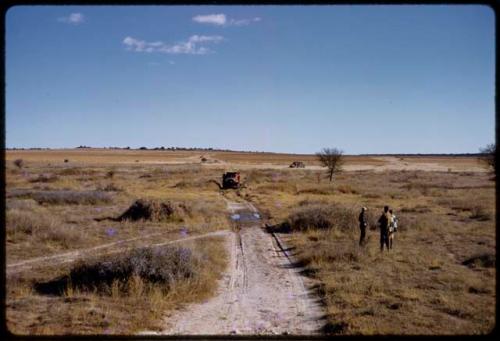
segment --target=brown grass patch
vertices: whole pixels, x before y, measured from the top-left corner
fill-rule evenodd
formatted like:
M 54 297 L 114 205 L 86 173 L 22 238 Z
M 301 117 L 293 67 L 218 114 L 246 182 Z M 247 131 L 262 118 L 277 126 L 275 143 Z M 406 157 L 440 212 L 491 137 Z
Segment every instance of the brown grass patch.
M 202 241 L 188 243 L 183 246 L 153 249 L 142 249 L 102 259 L 96 258 L 80 262 L 58 277 L 47 277 L 28 279 L 13 275 L 7 279 L 8 296 L 7 305 L 7 327 L 12 333 L 46 335 L 109 334 L 128 335 L 145 330 L 161 331 L 165 314 L 188 303 L 205 299 L 214 293 L 219 278 L 227 263 L 227 256 L 222 238 L 207 238 Z

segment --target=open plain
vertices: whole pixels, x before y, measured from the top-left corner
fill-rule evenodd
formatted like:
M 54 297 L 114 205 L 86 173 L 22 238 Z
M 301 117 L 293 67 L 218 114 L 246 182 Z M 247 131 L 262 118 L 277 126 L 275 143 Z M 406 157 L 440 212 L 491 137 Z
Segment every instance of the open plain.
M 345 156 L 344 170 L 330 183 L 314 155 L 204 151 L 84 149 L 57 150 L 6 150 L 6 313 L 8 329 L 15 334 L 198 334 L 486 334 L 494 328 L 496 295 L 495 184 L 492 173 L 474 157 L 442 156 Z M 391 251 L 380 252 L 376 222 L 384 204 L 392 207 L 401 222 Z M 366 246 L 358 246 L 357 216 L 362 205 L 368 207 L 370 227 Z M 242 189 L 221 191 L 218 185 L 223 171 L 241 171 Z M 307 166 L 301 170 L 287 167 L 294 161 L 303 161 Z

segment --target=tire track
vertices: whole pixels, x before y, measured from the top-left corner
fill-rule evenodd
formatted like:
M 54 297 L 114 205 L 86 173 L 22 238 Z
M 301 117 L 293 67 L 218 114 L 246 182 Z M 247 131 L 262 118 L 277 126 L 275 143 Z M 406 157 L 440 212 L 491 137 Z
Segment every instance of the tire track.
M 301 268 L 296 268 L 283 243 L 277 235 L 265 233 L 257 221 L 241 225 L 238 232 L 231 234 L 227 241 L 227 245 L 231 258 L 228 268 L 219 284 L 217 295 L 202 303 L 189 304 L 176 314 L 165 318 L 165 327 L 160 334 L 177 335 L 186 334 L 190 335 L 199 334 L 205 335 L 238 334 L 248 335 L 263 334 L 289 334 L 308 335 L 321 333 L 323 310 L 318 301 L 311 297 L 300 273 Z M 258 211 L 249 203 L 233 203 L 228 201 L 228 209 L 232 214 L 239 213 L 241 217 L 250 216 Z M 157 334 L 145 332 L 140 334 Z

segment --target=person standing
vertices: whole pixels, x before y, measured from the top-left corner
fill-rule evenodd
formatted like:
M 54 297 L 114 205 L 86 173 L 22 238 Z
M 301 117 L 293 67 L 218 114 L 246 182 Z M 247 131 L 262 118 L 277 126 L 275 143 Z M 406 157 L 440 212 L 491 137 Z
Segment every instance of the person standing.
M 363 206 L 359 215 L 359 219 L 360 237 L 359 244 L 360 246 L 364 245 L 365 241 L 366 233 L 366 229 L 368 224 L 367 221 L 366 212 L 367 208 Z
M 392 218 L 389 212 L 389 208 L 388 206 L 384 206 L 384 211 L 380 217 L 378 221 L 379 226 L 380 230 L 380 250 L 383 251 L 384 243 L 386 246 L 388 251 L 389 249 L 389 237 L 388 233 L 389 227 L 391 223 Z
M 389 226 L 388 238 L 389 242 L 389 249 L 392 249 L 393 243 L 394 235 L 397 230 L 397 218 L 395 214 L 393 214 L 393 210 L 391 209 L 389 209 L 389 211 L 391 219 Z

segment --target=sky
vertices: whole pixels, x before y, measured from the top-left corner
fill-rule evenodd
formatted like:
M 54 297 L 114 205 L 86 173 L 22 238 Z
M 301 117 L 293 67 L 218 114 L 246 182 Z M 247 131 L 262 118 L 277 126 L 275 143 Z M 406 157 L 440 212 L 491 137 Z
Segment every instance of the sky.
M 294 153 L 315 153 L 326 147 L 336 147 L 348 154 L 393 153 L 474 153 L 495 140 L 494 84 L 495 66 L 494 13 L 489 7 L 448 5 L 440 6 L 377 6 L 328 5 L 324 6 L 18 6 L 10 8 L 6 15 L 6 148 L 71 148 L 83 145 L 95 147 L 194 147 Z

